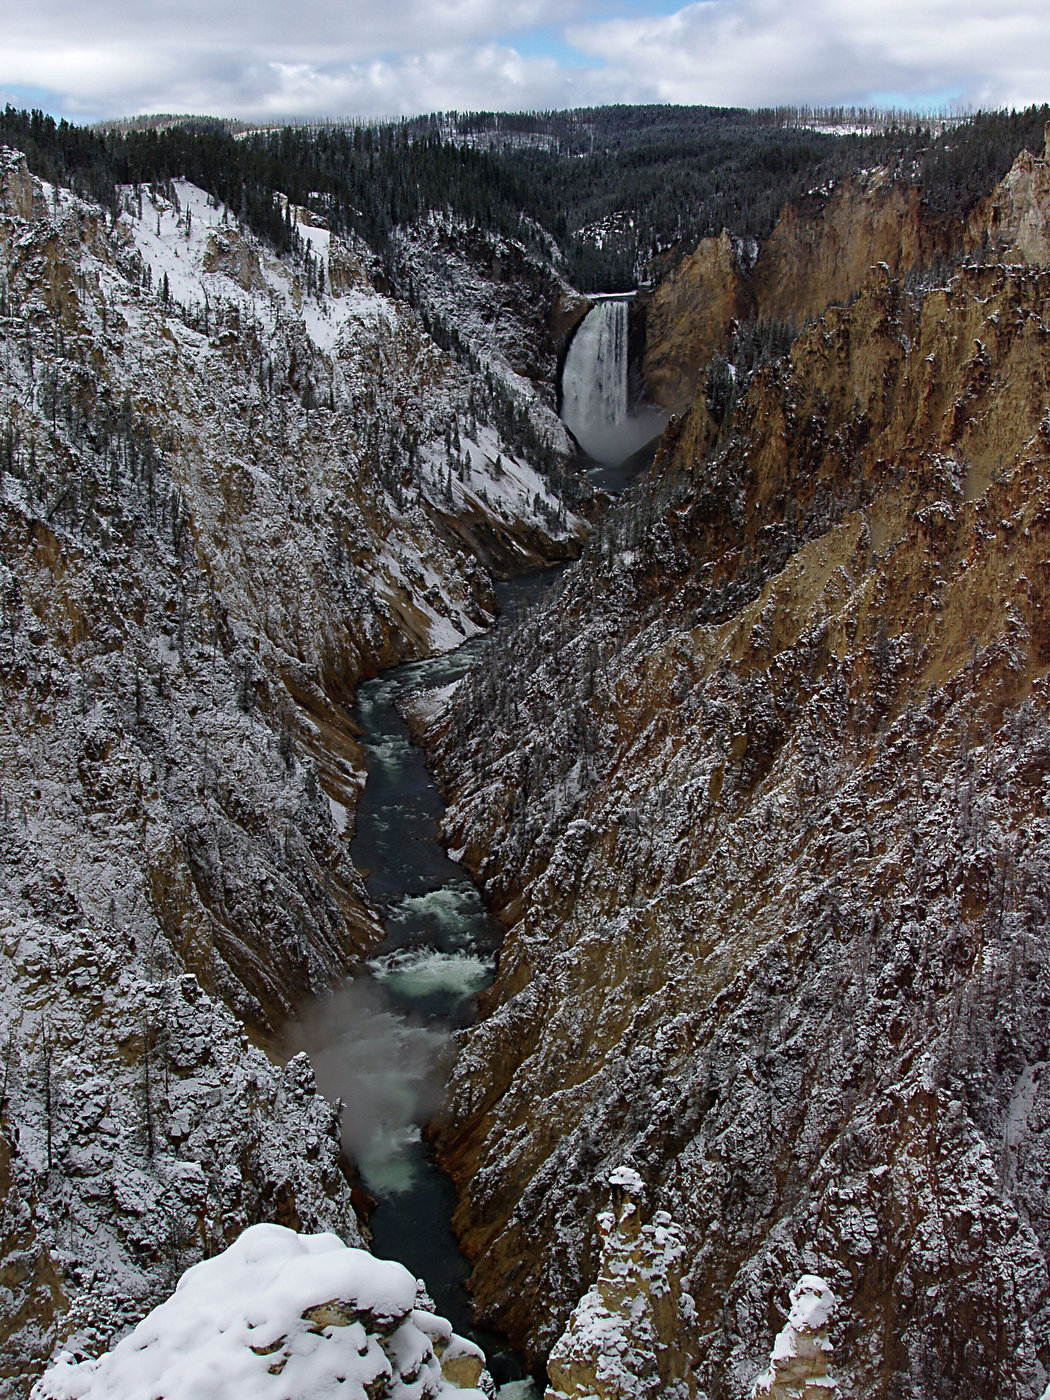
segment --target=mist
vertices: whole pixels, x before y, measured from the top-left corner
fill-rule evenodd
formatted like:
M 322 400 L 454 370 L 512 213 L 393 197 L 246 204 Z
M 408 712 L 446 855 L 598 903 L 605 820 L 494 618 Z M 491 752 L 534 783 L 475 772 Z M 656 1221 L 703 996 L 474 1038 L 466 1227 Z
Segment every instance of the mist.
M 644 406 L 613 423 L 592 422 L 585 427 L 573 426 L 573 431 L 583 451 L 596 462 L 606 465 L 619 465 L 651 442 L 662 433 L 667 424 L 668 414 L 653 406 Z
M 421 1124 L 438 1109 L 453 1043 L 449 1032 L 415 1022 L 404 1012 L 391 1008 L 381 990 L 372 981 L 357 979 L 303 1007 L 297 1020 L 284 1028 L 284 1048 L 288 1056 L 305 1050 L 313 1065 L 319 1089 L 329 1100 L 342 1099 L 344 1107 L 340 1126 L 344 1150 L 354 1159 L 369 1189 L 386 1194 L 409 1189 L 414 1169 L 410 1148 L 419 1141 Z

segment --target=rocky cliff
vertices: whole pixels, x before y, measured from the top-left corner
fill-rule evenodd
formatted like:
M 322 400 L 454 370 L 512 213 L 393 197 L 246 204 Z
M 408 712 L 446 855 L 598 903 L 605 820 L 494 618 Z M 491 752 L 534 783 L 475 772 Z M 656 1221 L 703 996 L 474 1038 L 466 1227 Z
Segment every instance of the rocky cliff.
M 315 1095 L 307 1064 L 274 1067 L 243 1033 L 265 1040 L 305 995 L 326 988 L 379 933 L 347 848 L 363 772 L 348 704 L 357 679 L 399 659 L 447 648 L 491 623 L 493 596 L 485 561 L 522 562 L 574 552 L 583 527 L 543 473 L 558 447 L 535 430 L 543 461 L 532 460 L 514 424 L 528 417 L 536 391 L 495 371 L 481 385 L 429 337 L 418 316 L 371 285 L 365 250 L 333 241 L 318 219 L 299 211 L 300 255 L 280 262 L 192 185 L 127 190 L 108 213 L 34 180 L 15 152 L 0 157 L 0 831 L 0 1172 L 5 1302 L 0 1329 L 0 1384 L 17 1397 L 59 1337 L 91 1349 L 145 1309 L 180 1270 L 260 1218 L 356 1235 L 333 1110 Z
M 1016 261 L 1045 265 L 1050 263 L 1050 126 L 1048 124 L 1044 154 L 1041 159 L 1025 149 L 1019 154 L 1011 170 L 987 199 L 980 204 L 968 221 L 967 240 L 971 249 L 986 253 L 998 261 Z
M 433 213 L 419 224 L 398 230 L 398 263 L 419 305 L 453 331 L 474 352 L 485 367 L 497 366 L 530 382 L 539 397 L 538 419 L 550 433 L 565 434 L 560 422 L 554 415 L 558 366 L 569 338 L 591 305 L 588 298 L 574 291 L 554 269 L 559 255 L 547 236 L 535 231 L 546 242 L 545 257 L 504 236 L 472 226 L 452 216 Z M 556 438 L 560 446 L 568 446 L 565 437 Z
M 697 1308 L 690 1384 L 698 1395 L 744 1396 L 776 1324 L 781 1279 L 819 1273 L 849 1310 L 834 1339 L 844 1385 L 857 1397 L 1041 1395 L 1047 1379 L 1050 1164 L 1047 1025 L 1050 874 L 1047 515 L 1050 273 L 991 265 L 918 287 L 880 272 L 850 309 L 831 309 L 797 339 L 790 356 L 762 369 L 717 447 L 702 401 L 668 434 L 652 480 L 610 516 L 582 562 L 457 691 L 433 741 L 451 797 L 446 837 L 477 871 L 509 928 L 495 983 L 454 1072 L 440 1153 L 460 1185 L 458 1224 L 481 1307 L 542 1360 L 598 1272 L 605 1175 L 620 1163 L 640 1174 L 645 1212 L 665 1211 L 682 1229 L 690 1267 L 682 1282 Z
M 736 246 L 727 233 L 706 239 L 644 298 L 645 346 L 642 371 L 648 397 L 675 413 L 688 407 L 706 366 L 724 346 L 732 323 L 747 318 L 803 324 L 834 304 L 845 304 L 860 291 L 873 265 L 883 263 L 894 274 L 927 267 L 937 255 L 949 255 L 962 246 L 962 230 L 925 207 L 921 187 L 893 179 L 888 171 L 879 169 L 861 173 L 785 206 L 770 237 L 760 246 Z
M 746 272 L 740 268 L 737 252 L 727 232 L 717 237 L 707 238 L 648 293 L 643 293 L 638 308 L 645 327 L 642 377 L 648 399 L 676 413 L 689 406 L 704 369 L 724 346 L 730 324 L 754 313 L 754 300 Z

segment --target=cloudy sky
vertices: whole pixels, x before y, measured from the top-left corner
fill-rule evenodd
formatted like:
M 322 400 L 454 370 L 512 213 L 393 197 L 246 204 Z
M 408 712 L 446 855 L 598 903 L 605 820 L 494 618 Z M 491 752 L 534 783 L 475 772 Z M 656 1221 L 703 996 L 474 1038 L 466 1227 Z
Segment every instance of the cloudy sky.
M 81 120 L 148 112 L 207 113 L 251 118 L 406 114 L 441 109 L 531 109 L 613 102 L 869 104 L 927 107 L 1024 105 L 1050 97 L 1050 0 L 702 0 L 684 5 L 678 0 L 134 0 L 9 0 L 0 30 L 0 99 Z

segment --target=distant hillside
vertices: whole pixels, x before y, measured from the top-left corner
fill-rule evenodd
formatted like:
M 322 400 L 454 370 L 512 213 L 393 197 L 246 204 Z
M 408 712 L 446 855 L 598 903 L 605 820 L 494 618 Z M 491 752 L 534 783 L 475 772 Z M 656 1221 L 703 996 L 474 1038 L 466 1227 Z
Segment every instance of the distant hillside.
M 399 276 L 393 231 L 438 210 L 556 255 L 567 280 L 584 291 L 632 287 L 654 258 L 675 260 L 724 227 L 738 240 L 766 238 L 785 202 L 871 166 L 889 166 L 901 180 L 920 181 L 933 207 L 961 218 L 1006 171 L 1022 146 L 1038 152 L 1049 108 L 979 115 L 941 130 L 943 123 L 864 125 L 851 135 L 807 125 L 798 112 L 661 106 L 622 106 L 540 114 L 446 114 L 373 125 L 323 125 L 251 131 L 213 118 L 143 117 L 109 128 L 84 128 L 8 107 L 0 118 L 0 139 L 25 152 L 31 171 L 114 208 L 118 185 L 186 178 L 223 201 L 258 235 L 283 252 L 294 238 L 278 194 L 323 214 L 335 234 L 356 233 L 381 259 L 395 284 Z

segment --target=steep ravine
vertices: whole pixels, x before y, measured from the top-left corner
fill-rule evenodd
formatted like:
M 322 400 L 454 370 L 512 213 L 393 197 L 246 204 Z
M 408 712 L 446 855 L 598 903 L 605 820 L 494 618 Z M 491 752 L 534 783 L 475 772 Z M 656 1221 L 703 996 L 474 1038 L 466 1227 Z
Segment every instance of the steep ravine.
M 495 366 L 483 384 L 433 342 L 416 314 L 370 283 L 366 250 L 339 243 L 300 210 L 328 290 L 309 290 L 301 261 L 278 259 L 193 185 L 123 191 L 116 216 L 33 179 L 17 152 L 0 152 L 0 931 L 0 1287 L 0 1392 L 20 1400 L 59 1339 L 87 1355 L 168 1293 L 181 1271 L 262 1219 L 358 1238 L 349 1187 L 340 1169 L 338 1123 L 302 1057 L 280 1070 L 258 1047 L 301 1001 L 335 981 L 384 934 L 348 849 L 364 765 L 348 703 L 360 679 L 396 662 L 453 646 L 492 623 L 492 563 L 511 568 L 574 553 L 585 528 L 559 490 L 573 487 L 558 455 L 565 435 L 530 383 Z
M 394 668 L 360 687 L 355 712 L 369 776 L 356 811 L 352 858 L 365 875 L 369 895 L 382 918 L 386 937 L 343 987 L 305 1008 L 285 1034 L 288 1053 L 304 1048 L 314 1064 L 320 1088 L 330 1100 L 342 1099 L 344 1140 L 371 1198 L 368 1223 L 373 1250 L 382 1258 L 396 1259 L 423 1280 L 438 1312 L 484 1348 L 496 1383 L 525 1377 L 524 1366 L 500 1335 L 477 1327 L 464 1285 L 468 1269 L 450 1227 L 456 1198 L 450 1179 L 436 1166 L 422 1131 L 439 1102 L 452 1051 L 452 1033 L 473 1021 L 477 993 L 489 984 L 502 934 L 463 867 L 449 859 L 438 839 L 443 802 L 402 712 L 411 715 L 419 696 L 455 683 L 478 663 L 491 638 L 479 636 L 453 652 Z M 504 621 L 549 584 L 558 568 L 501 582 L 496 593 Z

